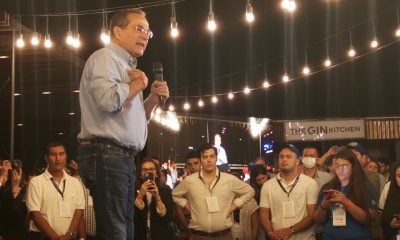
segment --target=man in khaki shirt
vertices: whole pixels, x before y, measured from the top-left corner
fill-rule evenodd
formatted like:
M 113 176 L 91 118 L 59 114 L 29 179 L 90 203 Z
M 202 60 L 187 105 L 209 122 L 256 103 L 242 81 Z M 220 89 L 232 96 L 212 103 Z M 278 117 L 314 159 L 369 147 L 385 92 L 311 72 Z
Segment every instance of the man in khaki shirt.
M 230 228 L 233 223 L 231 216 L 234 210 L 241 207 L 249 201 L 254 195 L 254 190 L 247 184 L 232 175 L 220 172 L 216 167 L 217 155 L 217 149 L 210 144 L 205 144 L 199 148 L 201 165 L 201 171 L 185 178 L 173 191 L 173 198 L 176 204 L 191 211 L 192 218 L 189 225 L 190 231 L 190 240 L 205 240 L 209 239 L 216 240 L 232 240 Z

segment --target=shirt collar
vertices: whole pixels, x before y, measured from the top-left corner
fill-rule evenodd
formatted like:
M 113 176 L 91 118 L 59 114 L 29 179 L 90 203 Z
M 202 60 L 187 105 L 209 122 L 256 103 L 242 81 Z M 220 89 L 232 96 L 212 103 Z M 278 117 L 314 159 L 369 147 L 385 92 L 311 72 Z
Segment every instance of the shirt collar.
M 218 177 L 220 173 L 219 174 L 219 170 L 220 169 L 216 168 L 215 177 L 217 177 L 218 179 Z M 199 172 L 200 177 L 203 178 L 203 171 L 202 168 Z
M 286 183 L 282 177 L 281 178 L 280 173 L 278 173 L 276 177 L 277 177 L 277 180 L 283 184 L 288 185 L 286 186 L 290 186 L 293 185 L 298 177 L 300 177 L 301 174 L 297 176 L 288 184 L 286 184 Z
M 52 177 L 53 179 L 53 177 L 49 172 L 47 168 L 46 169 L 44 173 L 44 178 L 45 176 L 46 180 L 51 180 Z M 61 180 L 65 180 L 66 178 L 67 174 L 63 169 L 63 176 Z
M 113 42 L 111 42 L 105 47 L 112 51 L 120 57 L 126 61 L 131 68 L 136 68 L 137 64 L 137 58 L 132 56 L 132 55 L 120 46 L 117 44 Z

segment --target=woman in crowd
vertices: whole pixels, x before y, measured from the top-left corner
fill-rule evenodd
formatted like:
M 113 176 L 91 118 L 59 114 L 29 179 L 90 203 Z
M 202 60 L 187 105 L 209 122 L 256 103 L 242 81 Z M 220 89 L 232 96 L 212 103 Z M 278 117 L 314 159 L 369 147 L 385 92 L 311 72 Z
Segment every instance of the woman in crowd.
M 324 226 L 324 239 L 330 240 L 332 239 L 355 240 L 361 239 L 365 240 L 372 239 L 372 234 L 369 226 L 371 218 L 374 214 L 374 212 L 377 195 L 372 186 L 368 183 L 361 166 L 351 149 L 344 147 L 334 156 L 334 161 L 335 177 L 328 183 L 321 188 L 318 200 L 318 208 L 314 215 L 314 219 L 317 224 Z
M 253 188 L 255 190 L 255 194 L 254 197 L 257 202 L 258 205 L 260 201 L 260 195 L 261 189 L 263 185 L 269 178 L 269 176 L 265 166 L 261 165 L 256 165 L 251 169 L 250 178 L 250 184 Z
M 391 172 L 389 177 L 390 181 L 385 186 L 381 195 L 378 206 L 378 209 L 382 211 L 381 224 L 383 231 L 384 235 L 384 239 L 391 240 L 396 240 L 396 236 L 400 234 L 400 163 L 396 162 L 391 168 Z
M 150 158 L 145 158 L 141 163 L 139 171 L 137 191 L 135 203 L 135 229 L 138 229 L 134 233 L 135 235 L 134 240 L 147 240 L 149 239 L 154 240 L 174 239 L 171 224 L 173 213 L 173 203 L 171 189 L 165 186 L 160 185 L 159 181 L 160 171 L 155 162 Z

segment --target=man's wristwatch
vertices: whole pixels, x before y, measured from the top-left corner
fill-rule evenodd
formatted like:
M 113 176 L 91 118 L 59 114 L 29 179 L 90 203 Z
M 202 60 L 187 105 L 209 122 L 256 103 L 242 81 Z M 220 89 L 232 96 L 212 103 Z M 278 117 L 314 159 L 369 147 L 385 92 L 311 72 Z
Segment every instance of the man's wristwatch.
M 294 225 L 292 226 L 290 226 L 291 231 L 294 235 L 295 231 Z

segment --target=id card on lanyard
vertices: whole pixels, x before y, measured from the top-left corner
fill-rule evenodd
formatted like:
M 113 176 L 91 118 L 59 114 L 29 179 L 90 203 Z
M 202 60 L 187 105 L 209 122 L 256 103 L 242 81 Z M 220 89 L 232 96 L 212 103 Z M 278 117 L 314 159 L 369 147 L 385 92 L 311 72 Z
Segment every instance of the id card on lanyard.
M 207 197 L 206 200 L 208 211 L 210 213 L 217 212 L 221 211 L 220 210 L 218 202 L 218 198 L 216 196 L 212 196 L 212 190 L 214 189 L 218 182 L 220 178 L 220 171 L 217 178 L 217 179 L 215 183 L 211 188 L 210 190 L 210 187 L 208 187 L 211 194 L 211 196 Z M 202 182 L 208 186 L 201 176 L 199 171 L 199 177 Z
M 295 216 L 295 207 L 294 200 L 290 200 L 290 194 L 293 190 L 296 185 L 297 185 L 300 175 L 298 175 L 294 183 L 290 189 L 289 192 L 285 189 L 281 182 L 277 179 L 278 183 L 281 188 L 287 195 L 288 199 L 283 201 L 282 204 L 282 214 L 284 218 L 294 218 Z
M 64 195 L 66 183 L 66 179 L 63 180 L 63 190 L 61 191 L 58 184 L 56 182 L 54 178 L 51 178 L 53 185 L 57 191 L 61 196 L 61 201 L 59 201 L 59 213 L 60 217 L 71 217 L 71 213 L 70 208 L 68 202 L 64 201 Z

